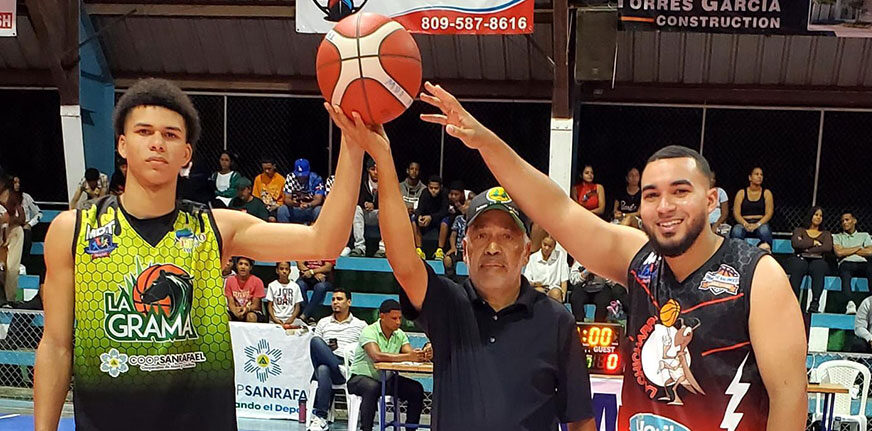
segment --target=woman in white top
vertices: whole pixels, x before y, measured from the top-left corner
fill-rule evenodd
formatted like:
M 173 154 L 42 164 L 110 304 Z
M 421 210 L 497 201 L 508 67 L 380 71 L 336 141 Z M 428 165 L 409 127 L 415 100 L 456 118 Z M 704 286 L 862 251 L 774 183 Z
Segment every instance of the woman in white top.
M 231 200 L 237 196 L 237 186 L 238 182 L 241 177 L 238 172 L 232 170 L 234 158 L 226 151 L 221 153 L 219 160 L 220 170 L 213 173 L 210 178 L 210 182 L 214 182 L 215 186 L 215 197 L 227 207 Z

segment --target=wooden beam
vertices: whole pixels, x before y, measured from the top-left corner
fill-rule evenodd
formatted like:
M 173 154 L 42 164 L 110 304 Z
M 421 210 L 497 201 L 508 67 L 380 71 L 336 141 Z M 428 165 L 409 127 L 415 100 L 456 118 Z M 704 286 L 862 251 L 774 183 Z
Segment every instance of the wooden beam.
M 190 74 L 153 74 L 133 72 L 114 72 L 116 88 L 128 88 L 138 79 L 153 77 L 171 80 L 186 90 L 195 90 L 225 92 L 266 92 L 305 95 L 319 95 L 320 91 L 315 78 L 303 76 L 269 76 Z M 498 81 L 476 80 L 436 80 L 442 85 L 460 97 L 469 98 L 533 100 L 548 100 L 551 95 L 551 81 Z
M 56 88 L 56 84 L 50 71 L 46 69 L 0 69 L 0 81 L 3 87 L 29 87 L 52 88 Z
M 569 13 L 568 0 L 553 0 L 553 46 L 554 72 L 552 96 L 552 116 L 556 118 L 571 118 L 569 75 L 568 49 L 569 45 L 568 33 L 569 29 Z
M 295 7 L 291 5 L 223 5 L 159 4 L 132 3 L 128 4 L 106 3 L 86 3 L 85 8 L 90 15 L 120 16 L 129 14 L 136 16 L 192 17 L 243 17 L 266 18 L 295 18 Z
M 78 2 L 63 0 L 26 0 L 30 21 L 44 57 L 51 73 L 53 81 L 59 92 L 61 105 L 78 105 L 79 97 L 78 72 L 78 27 L 79 11 Z

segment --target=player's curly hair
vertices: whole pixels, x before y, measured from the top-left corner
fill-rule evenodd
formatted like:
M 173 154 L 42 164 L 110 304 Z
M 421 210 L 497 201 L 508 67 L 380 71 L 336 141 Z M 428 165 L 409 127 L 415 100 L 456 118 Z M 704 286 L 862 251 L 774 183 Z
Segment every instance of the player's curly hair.
M 113 115 L 113 122 L 116 140 L 124 131 L 124 125 L 127 116 L 132 109 L 138 106 L 160 106 L 178 113 L 184 118 L 186 129 L 186 141 L 195 148 L 201 132 L 200 119 L 197 111 L 189 97 L 177 86 L 168 80 L 152 78 L 139 80 L 125 92 L 116 105 Z

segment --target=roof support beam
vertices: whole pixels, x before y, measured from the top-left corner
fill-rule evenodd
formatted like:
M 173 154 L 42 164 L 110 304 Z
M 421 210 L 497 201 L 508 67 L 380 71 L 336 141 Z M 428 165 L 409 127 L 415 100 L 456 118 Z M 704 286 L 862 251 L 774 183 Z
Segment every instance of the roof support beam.
M 257 6 L 251 5 L 189 4 L 155 4 L 133 3 L 85 3 L 85 10 L 91 15 L 121 16 L 125 15 L 146 16 L 185 17 L 232 17 L 265 18 L 295 18 L 295 8 L 292 4 L 284 5 L 263 5 Z
M 78 36 L 79 7 L 78 2 L 61 0 L 26 0 L 30 21 L 40 46 L 43 55 L 47 61 L 52 78 L 59 92 L 61 105 L 77 105 L 79 98 L 78 77 L 79 73 Z

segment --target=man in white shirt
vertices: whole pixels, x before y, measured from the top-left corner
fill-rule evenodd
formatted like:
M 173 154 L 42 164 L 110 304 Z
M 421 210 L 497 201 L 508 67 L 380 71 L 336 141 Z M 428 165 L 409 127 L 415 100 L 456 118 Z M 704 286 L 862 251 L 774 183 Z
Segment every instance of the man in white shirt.
M 326 418 L 333 399 L 332 385 L 345 383 L 346 379 L 339 367 L 343 362 L 343 356 L 349 357 L 357 346 L 361 332 L 366 325 L 364 321 L 356 318 L 350 313 L 351 301 L 351 293 L 341 288 L 336 288 L 333 292 L 331 305 L 333 314 L 318 321 L 314 331 L 314 336 L 310 344 L 310 353 L 314 369 L 314 377 L 318 382 L 318 389 L 315 394 L 313 416 L 308 430 L 324 431 L 328 429 Z
M 532 286 L 557 301 L 562 302 L 566 291 L 569 278 L 569 268 L 566 257 L 560 250 L 556 250 L 556 241 L 551 236 L 546 236 L 542 242 L 541 249 L 531 255 L 524 271 L 524 275 Z
M 278 262 L 276 268 L 278 279 L 268 284 L 265 300 L 269 303 L 268 307 L 270 320 L 274 323 L 285 326 L 292 324 L 301 315 L 303 299 L 300 288 L 296 281 L 299 276 L 299 271 L 295 264 L 292 266 L 289 262 Z
M 716 187 L 718 191 L 718 206 L 713 209 L 709 214 L 709 223 L 713 231 L 723 236 L 727 236 L 729 233 L 730 226 L 725 224 L 727 218 L 729 213 L 729 197 L 724 189 L 716 186 L 716 180 L 714 170 L 711 176 L 711 181 L 712 187 Z

